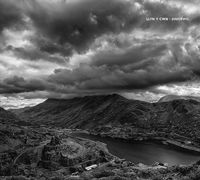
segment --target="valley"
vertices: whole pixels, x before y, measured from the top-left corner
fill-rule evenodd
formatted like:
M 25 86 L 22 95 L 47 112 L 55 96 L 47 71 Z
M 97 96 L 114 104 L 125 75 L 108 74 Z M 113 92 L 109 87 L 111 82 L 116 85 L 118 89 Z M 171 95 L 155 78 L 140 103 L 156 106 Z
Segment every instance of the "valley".
M 37 126 L 45 125 L 53 127 L 65 127 L 73 129 L 83 129 L 89 131 L 91 134 L 123 139 L 130 140 L 146 140 L 151 139 L 163 141 L 170 144 L 178 145 L 179 143 L 186 148 L 190 146 L 198 148 L 200 147 L 200 120 L 200 102 L 189 99 L 177 99 L 167 102 L 150 103 L 136 100 L 130 100 L 116 94 L 111 95 L 89 96 L 79 98 L 75 98 L 66 100 L 50 99 L 32 108 L 16 110 L 11 110 L 19 119 L 25 123 Z
M 198 178 L 200 166 L 199 160 L 200 148 L 199 134 L 200 124 L 200 102 L 189 99 L 178 99 L 167 102 L 150 103 L 134 100 L 130 100 L 116 94 L 111 95 L 89 96 L 65 100 L 49 99 L 39 105 L 22 109 L 1 110 L 0 129 L 1 136 L 0 145 L 0 156 L 1 160 L 0 173 L 1 179 L 84 179 L 142 179 L 185 179 Z M 75 136 L 74 133 L 81 133 L 83 132 L 91 136 L 98 137 L 103 139 Z M 122 152 L 123 148 L 128 149 L 123 153 L 131 155 L 126 157 Z M 104 140 L 106 138 L 110 138 L 112 142 Z M 153 153 L 149 156 L 144 155 L 149 152 Z M 159 158 L 154 158 L 156 151 Z M 116 140 L 120 144 L 113 145 Z M 131 158 L 135 156 L 141 156 L 141 158 Z M 147 161 L 148 157 L 152 160 Z M 114 153 L 119 149 L 118 153 Z

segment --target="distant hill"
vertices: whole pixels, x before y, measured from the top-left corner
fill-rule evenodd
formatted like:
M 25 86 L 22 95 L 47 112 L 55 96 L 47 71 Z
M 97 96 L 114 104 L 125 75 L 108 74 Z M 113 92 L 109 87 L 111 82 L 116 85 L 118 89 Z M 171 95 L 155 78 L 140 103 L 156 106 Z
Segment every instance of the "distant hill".
M 160 98 L 158 102 L 165 102 L 181 99 L 186 100 L 190 100 L 190 99 L 200 102 L 200 97 L 190 96 L 183 96 L 171 95 L 167 95 L 165 96 L 161 98 Z

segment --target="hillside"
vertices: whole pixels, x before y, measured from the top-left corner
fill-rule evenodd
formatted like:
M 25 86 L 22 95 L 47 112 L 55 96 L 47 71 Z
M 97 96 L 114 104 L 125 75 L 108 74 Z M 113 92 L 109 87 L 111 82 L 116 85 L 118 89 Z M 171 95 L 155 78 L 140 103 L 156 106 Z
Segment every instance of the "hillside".
M 113 95 L 89 96 L 63 100 L 53 99 L 49 99 L 42 103 L 34 107 L 28 108 L 23 111 L 19 110 L 17 114 L 21 120 L 31 123 L 33 125 L 47 125 L 71 128 L 92 129 L 100 127 L 106 127 L 110 126 L 111 128 L 120 126 L 125 127 L 132 127 L 144 130 L 164 132 L 165 134 L 176 133 L 180 135 L 187 135 L 187 137 L 196 138 L 200 137 L 200 103 L 193 100 L 176 100 L 168 102 L 152 103 L 142 102 L 144 101 L 129 100 L 121 96 L 115 94 Z
M 19 119 L 14 113 L 13 115 L 13 113 L 3 109 L 3 108 L 0 107 L 0 122 L 5 123 L 12 123 L 20 120 Z
M 13 111 L 22 119 L 26 121 L 32 122 L 35 124 L 44 124 L 62 126 L 76 128 L 89 128 L 96 127 L 97 125 L 126 123 L 127 119 L 134 119 L 134 113 L 129 110 L 130 104 L 131 106 L 132 101 L 126 99 L 118 95 L 114 94 L 115 95 L 99 96 L 88 96 L 81 98 L 76 98 L 63 100 L 55 99 L 49 99 L 42 103 L 34 107 L 28 109 L 24 111 L 18 110 Z

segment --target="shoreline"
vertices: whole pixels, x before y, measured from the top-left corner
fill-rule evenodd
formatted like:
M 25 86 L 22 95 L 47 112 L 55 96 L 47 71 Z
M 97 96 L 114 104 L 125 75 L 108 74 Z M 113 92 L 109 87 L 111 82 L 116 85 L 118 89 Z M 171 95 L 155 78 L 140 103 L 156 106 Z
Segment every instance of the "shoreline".
M 193 152 L 199 154 L 200 154 L 200 148 L 194 146 L 190 146 L 186 145 L 174 140 L 169 140 L 165 141 L 166 144 L 167 145 L 179 148 L 180 149 L 187 150 L 185 151 Z
M 110 136 L 103 134 L 104 135 L 92 133 L 88 133 L 86 134 L 97 136 L 99 136 L 103 138 L 108 138 L 120 140 L 125 141 L 130 143 L 137 142 L 152 142 L 162 144 L 167 146 L 170 147 L 181 150 L 187 152 L 191 152 L 200 155 L 200 148 L 197 148 L 199 147 L 184 144 L 176 140 L 174 140 L 162 137 L 153 137 L 137 138 L 126 138 L 128 139 L 121 137 L 116 137 Z

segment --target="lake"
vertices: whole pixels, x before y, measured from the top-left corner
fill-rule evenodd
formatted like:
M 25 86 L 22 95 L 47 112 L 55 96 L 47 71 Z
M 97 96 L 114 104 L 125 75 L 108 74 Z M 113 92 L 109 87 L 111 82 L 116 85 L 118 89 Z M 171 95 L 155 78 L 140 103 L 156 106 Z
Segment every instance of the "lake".
M 85 138 L 96 141 L 99 141 L 107 144 L 107 149 L 108 147 L 109 152 L 118 157 L 121 158 L 125 159 L 134 163 L 142 163 L 147 165 L 151 165 L 155 163 L 155 162 L 168 163 L 168 165 L 176 165 L 181 164 L 185 165 L 193 163 L 199 160 L 200 160 L 200 155 L 190 152 L 182 151 L 178 149 L 173 148 L 163 144 L 161 144 L 150 142 L 127 142 L 116 139 L 91 135 L 83 133 L 74 133 L 73 136 L 75 136 Z

